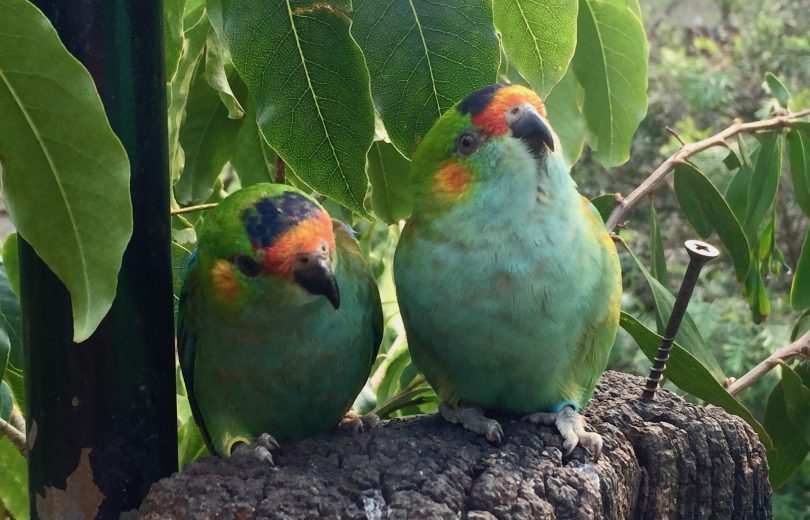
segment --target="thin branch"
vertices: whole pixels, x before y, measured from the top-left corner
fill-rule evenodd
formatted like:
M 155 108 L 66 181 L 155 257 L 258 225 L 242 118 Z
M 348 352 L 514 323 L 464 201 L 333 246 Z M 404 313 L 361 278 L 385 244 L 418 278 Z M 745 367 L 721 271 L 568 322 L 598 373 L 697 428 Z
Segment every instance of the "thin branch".
M 663 179 L 679 164 L 683 163 L 696 154 L 716 146 L 726 146 L 726 139 L 742 133 L 753 133 L 758 131 L 789 127 L 797 123 L 799 118 L 810 115 L 810 108 L 796 113 L 781 115 L 770 119 L 746 123 L 736 122 L 719 133 L 700 141 L 682 146 L 677 152 L 668 158 L 646 179 L 631 193 L 621 201 L 617 203 L 606 223 L 607 228 L 612 231 L 622 219 L 626 212 L 649 193 L 657 188 Z
M 765 374 L 785 360 L 797 356 L 805 357 L 810 359 L 810 330 L 803 335 L 788 346 L 778 349 L 740 378 L 727 387 L 727 391 L 732 395 L 736 395 L 741 391 L 750 386 Z
M 679 141 L 682 146 L 684 146 L 687 144 L 683 139 L 675 130 L 668 126 L 667 127 L 666 125 L 665 130 L 672 135 L 675 139 Z
M 27 450 L 25 434 L 4 420 L 0 418 L 0 434 L 6 435 L 9 439 L 17 448 L 23 456 L 27 458 Z
M 217 206 L 218 203 L 207 203 L 198 205 L 185 207 L 180 208 L 171 210 L 171 215 L 177 215 L 185 213 L 189 213 L 202 210 L 209 209 Z

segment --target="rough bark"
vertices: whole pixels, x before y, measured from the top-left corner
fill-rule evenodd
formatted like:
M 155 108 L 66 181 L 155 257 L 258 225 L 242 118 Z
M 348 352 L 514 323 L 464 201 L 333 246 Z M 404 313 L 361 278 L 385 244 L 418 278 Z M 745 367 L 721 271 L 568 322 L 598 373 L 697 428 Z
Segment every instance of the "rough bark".
M 154 484 L 139 512 L 143 518 L 305 518 L 320 517 L 369 519 L 460 518 L 480 519 L 509 518 L 649 518 L 771 518 L 771 497 L 764 449 L 748 424 L 716 407 L 692 405 L 669 391 L 661 391 L 654 402 L 641 400 L 642 378 L 608 371 L 603 378 L 586 412 L 589 426 L 603 436 L 605 445 L 602 457 L 595 465 L 581 447 L 570 456 L 563 456 L 561 438 L 553 428 L 533 425 L 513 418 L 501 418 L 506 438 L 502 446 L 492 447 L 485 440 L 432 415 L 391 421 L 371 432 L 354 435 L 337 431 L 283 445 L 274 468 L 256 461 L 208 458 L 189 465 L 184 472 Z

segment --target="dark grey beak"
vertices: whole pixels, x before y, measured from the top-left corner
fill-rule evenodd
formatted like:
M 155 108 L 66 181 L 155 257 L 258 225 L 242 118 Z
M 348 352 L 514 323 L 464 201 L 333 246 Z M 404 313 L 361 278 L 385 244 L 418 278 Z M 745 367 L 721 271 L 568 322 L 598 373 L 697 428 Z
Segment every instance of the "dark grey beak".
M 325 296 L 337 311 L 340 305 L 340 295 L 338 286 L 328 258 L 317 257 L 313 255 L 308 257 L 306 262 L 296 262 L 293 268 L 294 278 L 297 283 L 311 294 Z
M 514 137 L 519 138 L 525 142 L 533 154 L 538 155 L 545 151 L 545 147 L 554 152 L 554 142 L 552 134 L 549 128 L 542 118 L 533 111 L 526 110 L 519 117 L 510 124 L 511 132 Z

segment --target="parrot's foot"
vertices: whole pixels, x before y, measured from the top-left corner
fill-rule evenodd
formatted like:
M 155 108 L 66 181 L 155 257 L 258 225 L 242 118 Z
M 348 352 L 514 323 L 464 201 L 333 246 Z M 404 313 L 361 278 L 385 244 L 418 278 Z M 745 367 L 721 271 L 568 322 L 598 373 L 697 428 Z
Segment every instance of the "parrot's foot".
M 279 444 L 274 437 L 267 433 L 262 433 L 253 443 L 240 442 L 233 447 L 231 451 L 231 457 L 248 457 L 257 459 L 270 465 L 274 465 L 274 460 L 270 451 L 281 448 Z
M 365 415 L 361 415 L 353 410 L 349 410 L 344 416 L 338 424 L 338 428 L 358 434 L 363 432 L 372 430 L 381 425 L 382 421 L 376 414 L 370 413 Z
M 446 402 L 442 402 L 439 407 L 439 411 L 443 418 L 449 422 L 456 424 L 461 424 L 464 428 L 477 434 L 482 435 L 491 443 L 496 445 L 501 444 L 504 435 L 501 425 L 495 420 L 487 418 L 479 407 L 466 405 L 452 406 Z
M 583 417 L 571 407 L 567 406 L 559 412 L 555 413 L 539 412 L 528 415 L 524 419 L 537 424 L 552 425 L 556 426 L 563 438 L 563 446 L 568 456 L 578 445 L 582 445 L 586 450 L 590 449 L 594 462 L 598 461 L 602 451 L 603 443 L 601 435 L 593 432 L 588 432 L 584 430 L 585 422 Z

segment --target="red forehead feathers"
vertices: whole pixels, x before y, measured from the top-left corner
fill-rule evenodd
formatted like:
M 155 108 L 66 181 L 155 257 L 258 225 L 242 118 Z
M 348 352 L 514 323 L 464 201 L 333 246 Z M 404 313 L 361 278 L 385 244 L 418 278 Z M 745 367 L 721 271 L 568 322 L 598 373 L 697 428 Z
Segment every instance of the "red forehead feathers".
M 334 249 L 334 235 L 331 219 L 325 211 L 319 211 L 316 217 L 305 220 L 290 228 L 269 247 L 265 249 L 263 262 L 266 270 L 277 275 L 286 276 L 290 274 L 292 264 L 297 254 L 316 252 L 325 241 L 330 252 Z
M 501 88 L 495 92 L 486 108 L 473 116 L 471 121 L 485 132 L 491 135 L 501 135 L 507 132 L 509 128 L 506 122 L 505 115 L 509 109 L 522 103 L 528 102 L 532 104 L 541 116 L 546 117 L 546 110 L 543 102 L 535 92 L 521 85 L 510 85 Z

